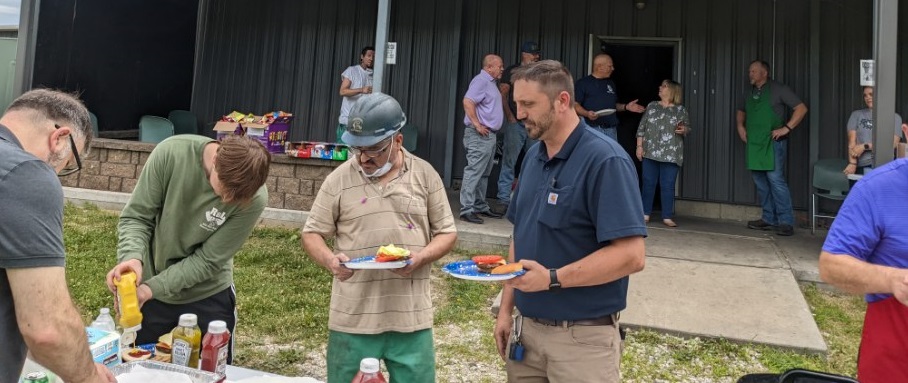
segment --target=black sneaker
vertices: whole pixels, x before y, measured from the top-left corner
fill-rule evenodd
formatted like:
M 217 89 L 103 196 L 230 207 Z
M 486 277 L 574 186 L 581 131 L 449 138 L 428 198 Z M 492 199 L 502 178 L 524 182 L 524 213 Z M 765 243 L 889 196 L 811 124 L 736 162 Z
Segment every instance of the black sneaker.
M 776 234 L 780 236 L 792 236 L 793 234 L 793 228 L 791 225 L 781 224 L 783 225 L 779 225 L 777 229 Z
M 460 220 L 476 224 L 482 224 L 485 222 L 475 214 L 473 213 L 467 213 L 469 214 L 462 215 L 460 216 Z
M 760 219 L 756 220 L 747 222 L 747 227 L 751 229 L 760 230 L 771 230 L 775 228 L 775 225 L 770 224 Z
M 491 218 L 495 218 L 495 219 L 504 217 L 502 213 L 499 213 L 492 210 L 488 210 L 490 211 L 479 212 L 478 215 L 485 217 Z

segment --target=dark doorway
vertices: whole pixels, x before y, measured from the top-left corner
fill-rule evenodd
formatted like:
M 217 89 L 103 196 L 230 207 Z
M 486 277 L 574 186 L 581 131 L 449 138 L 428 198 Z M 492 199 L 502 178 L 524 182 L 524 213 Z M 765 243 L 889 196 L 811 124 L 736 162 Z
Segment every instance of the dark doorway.
M 598 47 L 592 51 L 608 53 L 613 59 L 615 70 L 611 77 L 616 85 L 619 102 L 625 104 L 635 100 L 642 106 L 646 107 L 648 103 L 659 100 L 658 89 L 663 80 L 672 79 L 678 81 L 676 64 L 680 42 L 675 40 L 662 41 L 623 39 L 598 38 Z M 641 162 L 635 158 L 636 133 L 642 114 L 630 112 L 619 112 L 618 141 L 636 163 L 638 178 L 642 182 Z M 659 188 L 657 187 L 654 202 L 654 211 L 661 210 Z

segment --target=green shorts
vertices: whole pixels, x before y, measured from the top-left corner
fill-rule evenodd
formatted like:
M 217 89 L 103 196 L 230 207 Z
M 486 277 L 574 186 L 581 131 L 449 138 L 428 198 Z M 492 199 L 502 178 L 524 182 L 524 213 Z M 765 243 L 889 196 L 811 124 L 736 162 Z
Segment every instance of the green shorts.
M 334 331 L 330 331 L 327 350 L 328 383 L 349 383 L 357 373 L 362 359 L 370 357 L 382 360 L 390 376 L 389 383 L 435 383 L 435 356 L 432 329 L 427 329 L 410 333 L 392 332 L 377 334 L 352 334 Z

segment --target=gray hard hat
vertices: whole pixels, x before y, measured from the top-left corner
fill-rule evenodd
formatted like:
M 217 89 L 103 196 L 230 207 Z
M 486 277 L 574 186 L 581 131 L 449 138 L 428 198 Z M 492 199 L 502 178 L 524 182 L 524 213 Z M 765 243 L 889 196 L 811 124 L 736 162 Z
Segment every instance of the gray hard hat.
M 387 94 L 379 93 L 362 95 L 354 104 L 348 116 L 348 123 L 345 131 L 342 135 L 342 141 L 349 146 L 366 147 L 374 145 L 392 136 L 406 124 L 406 117 L 397 100 Z

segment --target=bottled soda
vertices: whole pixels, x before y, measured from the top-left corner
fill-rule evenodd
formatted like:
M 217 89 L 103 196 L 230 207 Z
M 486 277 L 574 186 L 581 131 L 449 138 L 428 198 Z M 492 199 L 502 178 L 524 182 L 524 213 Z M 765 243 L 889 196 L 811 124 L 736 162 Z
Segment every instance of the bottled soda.
M 226 377 L 226 370 L 230 339 L 230 334 L 224 321 L 217 320 L 209 323 L 208 330 L 202 341 L 201 362 L 201 369 L 218 374 L 220 378 L 219 383 L 224 381 Z
M 179 319 L 178 326 L 173 329 L 172 334 L 172 363 L 178 365 L 185 366 L 198 369 L 199 365 L 199 358 L 201 342 L 201 331 L 197 323 L 197 316 L 194 314 L 182 314 Z
M 354 378 L 351 383 L 386 383 L 386 380 L 380 370 L 379 360 L 375 358 L 363 358 L 360 364 L 360 370 Z

